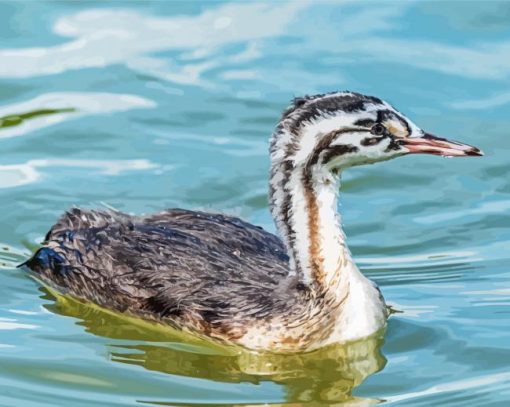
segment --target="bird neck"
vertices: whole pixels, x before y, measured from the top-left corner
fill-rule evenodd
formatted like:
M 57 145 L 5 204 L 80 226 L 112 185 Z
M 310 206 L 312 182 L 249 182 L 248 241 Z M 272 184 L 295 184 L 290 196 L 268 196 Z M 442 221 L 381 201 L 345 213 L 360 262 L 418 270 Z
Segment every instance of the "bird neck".
M 322 167 L 309 165 L 286 170 L 286 177 L 284 169 L 273 167 L 271 182 L 271 209 L 278 229 L 286 245 L 290 259 L 291 273 L 297 276 L 301 282 L 313 290 L 321 292 L 328 291 L 340 295 L 338 288 L 344 279 L 347 270 L 355 267 L 345 240 L 345 236 L 341 228 L 340 216 L 337 211 L 337 204 L 340 176 Z

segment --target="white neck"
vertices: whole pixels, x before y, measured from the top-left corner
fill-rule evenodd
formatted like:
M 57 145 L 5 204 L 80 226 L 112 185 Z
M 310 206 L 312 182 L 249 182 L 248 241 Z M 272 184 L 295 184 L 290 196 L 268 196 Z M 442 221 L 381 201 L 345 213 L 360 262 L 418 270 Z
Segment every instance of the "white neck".
M 299 277 L 302 282 L 311 288 L 338 293 L 338 287 L 346 270 L 355 267 L 349 251 L 345 242 L 345 236 L 341 228 L 340 216 L 337 211 L 337 201 L 339 186 L 339 176 L 332 174 L 328 169 L 316 167 L 297 167 L 291 173 L 287 181 L 284 185 L 273 182 L 275 178 L 275 171 L 272 179 L 272 212 L 281 235 L 287 247 L 292 271 Z

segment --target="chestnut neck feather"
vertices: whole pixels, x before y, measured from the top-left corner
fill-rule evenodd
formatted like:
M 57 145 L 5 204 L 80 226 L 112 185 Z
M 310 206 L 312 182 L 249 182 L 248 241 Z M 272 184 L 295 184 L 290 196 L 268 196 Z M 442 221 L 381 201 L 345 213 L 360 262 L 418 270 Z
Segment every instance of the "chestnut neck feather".
M 311 162 L 304 166 L 291 167 L 288 162 L 283 161 L 281 165 L 285 168 L 273 168 L 273 172 L 271 187 L 271 208 L 279 231 L 287 247 L 292 271 L 302 282 L 315 292 L 322 293 L 326 291 L 341 295 L 338 288 L 343 281 L 343 271 L 353 263 L 345 241 L 345 237 L 340 225 L 340 218 L 337 212 L 337 199 L 339 183 L 339 176 L 332 173 L 320 164 Z M 278 178 L 274 174 L 280 172 L 287 172 L 287 176 Z

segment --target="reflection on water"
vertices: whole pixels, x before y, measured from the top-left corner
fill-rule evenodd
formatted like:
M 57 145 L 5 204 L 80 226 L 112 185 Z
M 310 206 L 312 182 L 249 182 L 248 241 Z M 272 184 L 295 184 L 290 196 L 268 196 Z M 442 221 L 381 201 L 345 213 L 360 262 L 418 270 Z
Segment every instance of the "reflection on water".
M 221 345 L 145 321 L 126 317 L 100 308 L 92 304 L 85 304 L 43 289 L 45 293 L 45 298 L 54 300 L 45 307 L 51 311 L 63 315 L 77 318 L 86 331 L 96 335 L 117 340 L 110 344 L 109 353 L 112 361 L 140 366 L 146 369 L 176 375 L 232 383 L 247 382 L 257 384 L 266 381 L 272 381 L 284 386 L 287 402 L 369 402 L 369 400 L 360 400 L 352 396 L 352 390 L 359 385 L 370 375 L 380 370 L 385 366 L 386 360 L 380 350 L 383 340 L 383 332 L 363 340 L 342 345 L 333 345 L 309 353 L 289 354 L 259 353 L 236 347 Z

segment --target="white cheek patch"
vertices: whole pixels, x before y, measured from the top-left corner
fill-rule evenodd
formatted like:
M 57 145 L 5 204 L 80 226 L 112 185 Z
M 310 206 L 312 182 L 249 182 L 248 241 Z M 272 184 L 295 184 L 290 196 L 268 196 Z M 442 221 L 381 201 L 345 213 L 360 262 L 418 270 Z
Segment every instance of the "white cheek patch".
M 312 121 L 308 124 L 304 124 L 299 149 L 295 156 L 295 160 L 297 163 L 306 161 L 313 151 L 319 140 L 323 136 L 337 130 L 352 126 L 352 114 L 340 112 L 335 114 L 335 116 L 326 117 L 322 116 Z
M 342 145 L 351 145 L 356 147 L 360 147 L 361 143 L 364 138 L 370 137 L 371 134 L 367 131 L 368 132 L 363 132 L 350 132 L 343 134 L 341 134 L 329 145 L 333 146 Z
M 391 138 L 385 137 L 378 143 L 373 145 L 367 146 L 361 146 L 359 151 L 359 155 L 364 157 L 367 159 L 367 163 L 384 160 L 390 157 L 392 155 L 388 152 L 391 142 Z
M 367 147 L 362 147 L 364 148 L 360 152 L 369 159 L 373 159 L 373 160 L 377 161 L 384 157 L 388 156 L 387 150 L 391 142 L 390 138 L 385 138 L 379 143 L 375 145 Z
M 331 169 L 336 168 L 346 168 L 365 164 L 369 164 L 390 159 L 394 155 L 387 151 L 391 143 L 390 138 L 385 138 L 377 144 L 369 146 L 364 146 L 360 145 L 360 141 L 365 138 L 371 136 L 368 134 L 356 133 L 348 136 L 337 141 L 332 145 L 351 145 L 356 147 L 358 151 L 355 151 L 343 154 L 329 161 L 327 166 Z

